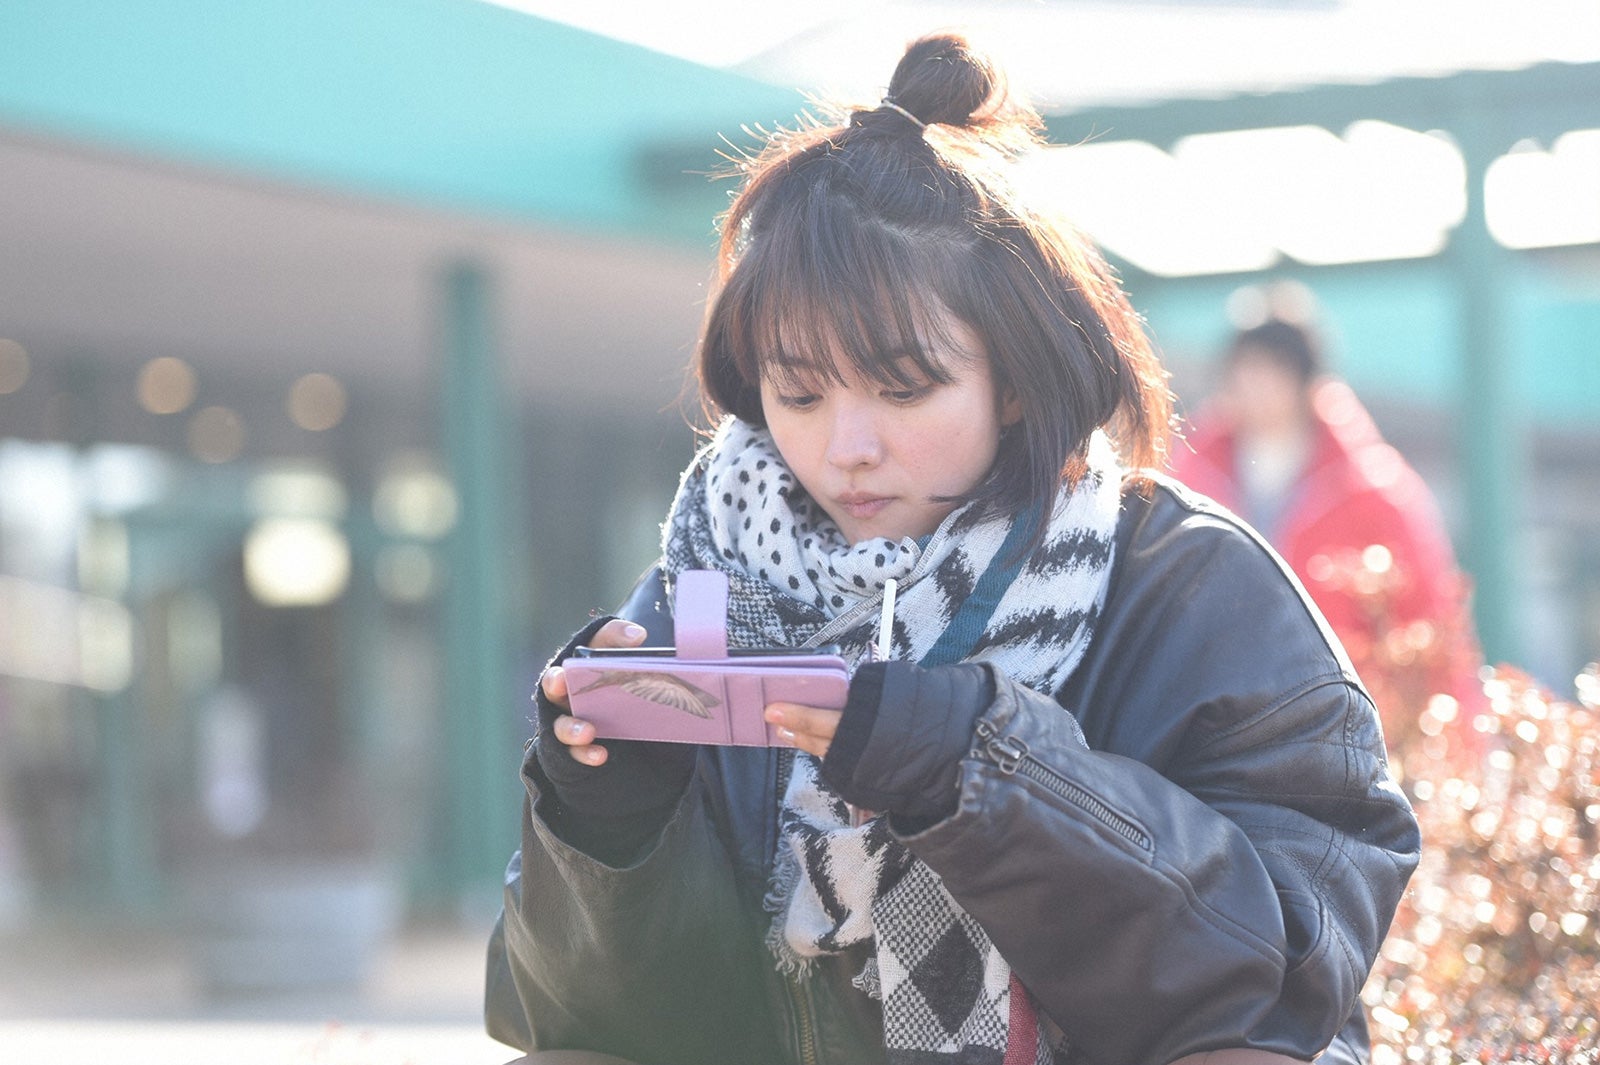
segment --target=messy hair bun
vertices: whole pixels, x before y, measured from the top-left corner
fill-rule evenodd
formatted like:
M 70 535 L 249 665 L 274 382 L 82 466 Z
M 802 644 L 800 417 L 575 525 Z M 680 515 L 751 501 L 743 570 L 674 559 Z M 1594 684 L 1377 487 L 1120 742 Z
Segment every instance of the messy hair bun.
M 849 127 L 855 129 L 921 132 L 936 126 L 959 139 L 982 141 L 985 147 L 1011 154 L 1037 143 L 1042 123 L 1034 110 L 1012 99 L 1003 72 L 963 37 L 952 32 L 925 36 L 910 44 L 891 77 L 885 97 L 876 105 L 859 106 L 850 110 Z
M 924 123 L 961 127 L 997 126 L 1002 120 L 1037 125 L 1037 119 L 1030 111 L 1010 103 L 1005 77 L 987 57 L 973 49 L 964 37 L 949 33 L 928 35 L 912 43 L 894 70 L 886 97 Z

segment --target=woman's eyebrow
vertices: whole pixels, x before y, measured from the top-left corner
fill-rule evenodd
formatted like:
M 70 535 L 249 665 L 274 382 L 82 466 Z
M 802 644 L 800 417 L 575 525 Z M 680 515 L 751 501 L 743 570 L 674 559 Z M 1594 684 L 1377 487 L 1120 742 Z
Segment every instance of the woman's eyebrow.
M 767 356 L 763 361 L 767 365 L 775 366 L 787 371 L 814 371 L 822 368 L 825 364 L 813 359 L 809 359 L 787 354 L 780 354 Z
M 814 382 L 837 377 L 838 373 L 832 364 L 816 360 L 783 355 L 778 355 L 763 359 L 761 364 L 763 376 L 774 377 L 793 382 Z
M 825 381 L 840 380 L 850 365 L 871 377 L 887 380 L 914 381 L 931 375 L 936 379 L 942 379 L 950 373 L 936 345 L 929 345 L 913 340 L 900 343 L 892 348 L 877 352 L 865 366 L 853 359 L 833 360 L 804 357 L 787 353 L 778 353 L 761 360 L 768 372 L 795 381 Z M 962 352 L 957 349 L 950 353 L 961 358 Z

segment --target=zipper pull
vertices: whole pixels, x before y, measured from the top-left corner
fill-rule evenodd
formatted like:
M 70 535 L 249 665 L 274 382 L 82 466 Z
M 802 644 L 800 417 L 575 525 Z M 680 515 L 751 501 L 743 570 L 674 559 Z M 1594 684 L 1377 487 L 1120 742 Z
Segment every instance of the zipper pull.
M 995 730 L 991 727 L 985 741 L 986 752 L 1003 774 L 1011 775 L 1016 772 L 1022 760 L 1028 757 L 1031 752 L 1027 744 L 1014 735 L 999 737 L 994 735 Z

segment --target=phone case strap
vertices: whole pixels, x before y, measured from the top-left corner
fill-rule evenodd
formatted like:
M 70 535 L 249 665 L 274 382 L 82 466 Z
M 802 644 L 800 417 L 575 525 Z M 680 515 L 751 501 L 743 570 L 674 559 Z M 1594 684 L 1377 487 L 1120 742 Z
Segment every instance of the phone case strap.
M 721 571 L 687 570 L 678 575 L 674 616 L 677 657 L 688 659 L 720 659 L 727 658 L 726 615 L 729 588 L 727 575 Z

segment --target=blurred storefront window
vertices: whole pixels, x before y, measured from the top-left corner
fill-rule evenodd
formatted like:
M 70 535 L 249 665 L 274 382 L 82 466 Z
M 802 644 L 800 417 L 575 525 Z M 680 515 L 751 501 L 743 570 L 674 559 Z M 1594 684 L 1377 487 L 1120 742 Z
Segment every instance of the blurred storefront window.
M 360 506 L 350 502 L 364 483 L 315 450 L 293 458 L 252 458 L 240 427 L 264 411 L 213 405 L 214 436 L 193 451 L 193 421 L 177 449 L 0 438 L 0 907 L 13 915 L 88 904 L 160 910 L 181 904 L 195 875 L 285 857 L 354 860 L 396 882 L 438 880 L 437 849 L 439 664 L 435 603 L 444 580 L 434 545 L 454 524 L 454 496 L 427 453 L 408 449 L 397 480 L 387 476 Z M 138 400 L 151 414 L 187 407 L 194 388 L 184 363 L 155 360 L 138 375 Z M 333 426 L 332 408 L 313 404 L 301 415 Z M 382 780 L 383 803 L 374 800 L 379 765 L 399 766 Z

